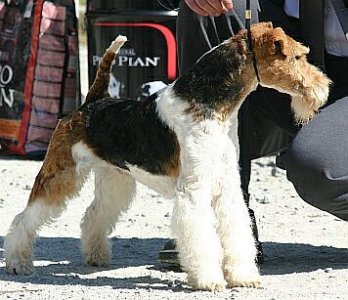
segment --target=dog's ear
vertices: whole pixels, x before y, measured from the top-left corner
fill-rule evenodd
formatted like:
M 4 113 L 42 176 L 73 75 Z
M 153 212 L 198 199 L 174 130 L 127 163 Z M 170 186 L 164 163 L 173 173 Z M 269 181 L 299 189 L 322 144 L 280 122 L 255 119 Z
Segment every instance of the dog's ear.
M 271 55 L 281 54 L 287 57 L 299 57 L 306 56 L 309 52 L 309 48 L 305 46 L 286 35 L 282 28 L 276 28 L 271 31 L 270 35 L 270 39 L 268 43 L 268 50 Z
M 273 42 L 272 50 L 270 51 L 272 55 L 273 54 L 280 53 L 284 55 L 284 56 L 288 56 L 289 54 L 289 52 L 287 48 L 287 44 L 285 39 L 275 39 Z
M 274 55 L 280 53 L 285 56 L 287 56 L 290 54 L 289 47 L 288 42 L 287 44 L 288 38 L 285 33 L 281 28 L 276 28 L 271 31 L 268 43 L 268 46 L 269 54 Z

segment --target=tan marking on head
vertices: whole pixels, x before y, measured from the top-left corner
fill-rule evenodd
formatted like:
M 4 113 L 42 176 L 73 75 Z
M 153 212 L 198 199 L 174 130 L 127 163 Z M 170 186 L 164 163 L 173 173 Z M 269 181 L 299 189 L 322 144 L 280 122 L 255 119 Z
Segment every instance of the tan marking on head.
M 296 121 L 303 124 L 313 117 L 320 107 L 326 102 L 329 90 L 330 81 L 322 71 L 307 62 L 306 56 L 309 52 L 309 48 L 305 46 L 286 35 L 284 31 L 280 28 L 258 28 L 254 31 L 252 27 L 252 32 L 254 52 L 260 77 L 260 81 L 261 85 L 272 88 L 284 93 L 287 93 L 293 97 L 292 106 Z
M 309 52 L 309 48 L 304 46 L 300 43 L 289 37 L 285 33 L 282 29 L 278 27 L 272 30 L 265 34 L 266 42 L 268 45 L 268 53 L 271 55 L 281 54 L 285 56 L 298 57 L 307 55 Z
M 261 23 L 251 27 L 252 38 L 254 42 L 253 44 L 255 53 L 258 59 L 264 59 L 270 56 L 276 55 L 291 56 L 304 56 L 309 53 L 309 49 L 293 39 L 287 35 L 281 27 L 274 28 L 268 23 Z

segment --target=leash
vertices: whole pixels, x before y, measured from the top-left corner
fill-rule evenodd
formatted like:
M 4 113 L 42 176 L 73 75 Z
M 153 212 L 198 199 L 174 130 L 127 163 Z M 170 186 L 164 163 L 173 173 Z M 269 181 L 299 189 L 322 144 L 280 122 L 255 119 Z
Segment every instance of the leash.
M 259 74 L 257 66 L 257 64 L 254 52 L 253 51 L 253 46 L 252 42 L 251 31 L 250 27 L 252 15 L 250 4 L 250 0 L 246 0 L 245 20 L 245 27 L 247 31 L 247 41 L 248 47 L 250 51 L 252 54 L 252 60 L 253 66 L 258 82 L 260 82 Z

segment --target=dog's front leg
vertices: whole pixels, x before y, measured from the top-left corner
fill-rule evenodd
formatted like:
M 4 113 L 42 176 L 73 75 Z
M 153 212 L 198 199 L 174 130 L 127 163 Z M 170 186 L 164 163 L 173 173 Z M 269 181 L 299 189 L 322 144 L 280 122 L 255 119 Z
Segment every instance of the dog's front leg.
M 236 155 L 237 151 L 232 150 L 236 146 L 231 144 L 226 150 L 223 161 L 221 179 L 218 191 L 214 197 L 213 206 L 216 214 L 217 222 L 217 231 L 220 237 L 224 255 L 224 260 L 223 265 L 224 275 L 229 287 L 243 286 L 244 287 L 257 287 L 260 283 L 260 276 L 255 262 L 256 252 L 255 241 L 252 233 L 250 217 L 245 203 L 240 185 L 240 177 L 238 167 L 238 160 Z
M 214 228 L 215 218 L 209 202 L 207 200 L 207 194 L 202 191 L 179 191 L 176 198 L 173 215 L 173 230 L 177 240 L 177 247 L 179 251 L 179 256 L 181 267 L 188 273 L 188 284 L 194 288 L 199 289 L 215 291 L 219 291 L 224 289 L 226 285 L 222 270 L 222 250 L 219 239 Z
M 189 143 L 189 145 L 181 144 L 181 161 L 182 169 L 178 179 L 177 188 L 177 193 L 175 201 L 172 223 L 173 233 L 177 240 L 177 245 L 179 252 L 179 256 L 181 267 L 188 273 L 188 284 L 194 288 L 206 290 L 222 290 L 226 285 L 222 270 L 222 266 L 223 254 L 220 241 L 216 232 L 215 226 L 216 220 L 211 204 L 211 196 L 213 177 L 212 173 L 213 161 L 215 157 L 211 151 L 216 148 L 216 144 L 205 139 L 206 143 L 194 141 Z

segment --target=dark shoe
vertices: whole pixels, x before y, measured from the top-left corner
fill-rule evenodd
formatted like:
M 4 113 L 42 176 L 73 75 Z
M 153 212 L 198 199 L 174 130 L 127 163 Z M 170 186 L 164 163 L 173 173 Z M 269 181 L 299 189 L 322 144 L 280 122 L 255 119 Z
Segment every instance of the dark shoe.
M 177 266 L 177 267 L 181 267 L 180 266 L 178 255 L 178 250 L 176 250 L 176 245 L 175 240 L 169 239 L 165 244 L 162 250 L 158 252 L 160 253 L 159 254 L 158 258 L 161 263 L 164 263 Z
M 264 262 L 264 258 L 262 245 L 258 237 L 258 231 L 255 217 L 254 212 L 253 210 L 249 208 L 248 211 L 249 211 L 249 215 L 251 219 L 252 223 L 252 227 L 253 235 L 255 239 L 255 242 L 257 250 L 256 260 L 257 264 L 263 264 Z
M 171 265 L 180 268 L 180 264 L 178 256 L 179 252 L 180 251 L 176 250 L 176 245 L 175 240 L 168 240 L 161 251 L 159 251 L 158 260 L 162 263 Z M 264 262 L 264 258 L 263 254 L 262 243 L 257 240 L 256 241 L 256 246 L 257 250 L 256 263 L 259 264 L 263 264 Z
M 259 265 L 264 263 L 264 256 L 263 252 L 262 243 L 258 241 L 256 241 L 257 254 L 256 257 L 256 263 Z

